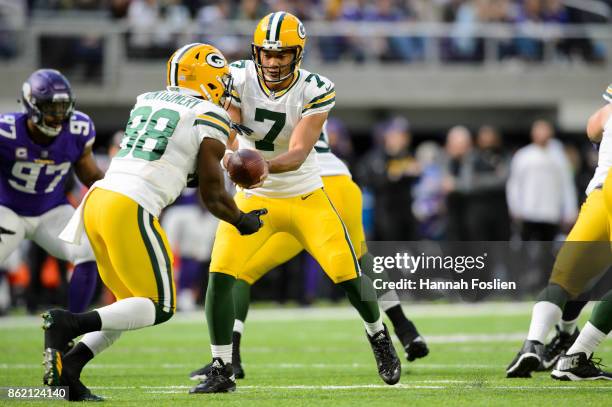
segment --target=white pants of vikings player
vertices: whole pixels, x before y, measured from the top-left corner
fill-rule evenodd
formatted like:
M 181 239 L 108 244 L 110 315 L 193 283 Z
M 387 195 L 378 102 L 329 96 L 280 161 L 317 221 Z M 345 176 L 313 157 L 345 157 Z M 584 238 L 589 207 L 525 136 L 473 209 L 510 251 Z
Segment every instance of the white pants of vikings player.
M 95 261 L 95 257 L 88 241 L 84 238 L 79 245 L 70 244 L 60 240 L 58 236 L 68 222 L 75 210 L 71 205 L 61 205 L 46 212 L 40 216 L 30 217 L 20 216 L 7 207 L 0 206 L 0 243 L 0 265 L 13 252 L 17 249 L 20 243 L 25 239 L 33 241 L 54 257 L 71 262 L 75 265 L 91 261 Z

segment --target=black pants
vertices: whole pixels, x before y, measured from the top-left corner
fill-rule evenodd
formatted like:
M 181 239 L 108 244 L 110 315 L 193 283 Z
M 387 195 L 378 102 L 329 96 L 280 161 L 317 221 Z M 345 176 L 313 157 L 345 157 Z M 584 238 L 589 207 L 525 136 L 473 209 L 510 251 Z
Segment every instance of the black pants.
M 521 232 L 521 240 L 526 241 L 552 241 L 559 232 L 559 225 L 550 223 L 524 221 L 522 225 Z

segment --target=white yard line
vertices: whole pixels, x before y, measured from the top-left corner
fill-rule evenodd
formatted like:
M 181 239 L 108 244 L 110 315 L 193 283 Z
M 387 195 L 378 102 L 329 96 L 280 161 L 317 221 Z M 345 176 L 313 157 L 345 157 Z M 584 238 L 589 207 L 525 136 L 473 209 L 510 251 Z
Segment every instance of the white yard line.
M 481 303 L 433 304 L 416 304 L 404 303 L 403 308 L 410 317 L 436 318 L 453 317 L 489 316 L 498 316 L 523 315 L 528 314 L 533 306 L 532 302 L 503 303 L 495 302 L 485 302 Z M 260 309 L 254 307 L 249 312 L 249 321 L 256 322 L 278 322 L 302 320 L 306 321 L 329 320 L 354 320 L 358 318 L 356 312 L 351 306 L 344 306 L 300 308 L 288 308 L 284 307 Z M 41 322 L 40 316 L 8 316 L 0 318 L 0 329 L 40 326 Z M 167 324 L 198 323 L 203 323 L 203 310 L 193 312 L 177 313 Z M 584 312 L 588 312 L 587 308 Z

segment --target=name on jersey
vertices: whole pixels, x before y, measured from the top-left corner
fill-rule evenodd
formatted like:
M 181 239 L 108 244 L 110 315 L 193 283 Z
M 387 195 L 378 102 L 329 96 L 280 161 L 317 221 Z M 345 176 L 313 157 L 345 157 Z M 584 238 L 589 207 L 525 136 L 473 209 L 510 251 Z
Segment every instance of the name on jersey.
M 174 103 L 181 106 L 185 106 L 189 108 L 192 108 L 202 102 L 201 101 L 189 96 L 185 96 L 174 92 L 170 93 L 165 91 L 147 93 L 144 99 L 149 100 L 157 100 L 169 102 Z

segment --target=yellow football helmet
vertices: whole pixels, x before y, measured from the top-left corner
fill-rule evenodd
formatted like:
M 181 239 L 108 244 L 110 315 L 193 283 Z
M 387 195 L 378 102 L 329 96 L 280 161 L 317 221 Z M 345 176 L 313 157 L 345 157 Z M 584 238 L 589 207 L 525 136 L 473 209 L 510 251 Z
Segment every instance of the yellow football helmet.
M 274 12 L 261 19 L 256 28 L 252 45 L 252 58 L 257 68 L 258 75 L 264 80 L 260 53 L 263 50 L 280 51 L 289 49 L 294 51 L 294 57 L 288 74 L 278 79 L 270 82 L 281 82 L 287 78 L 298 70 L 302 59 L 306 40 L 306 34 L 304 26 L 298 18 L 291 14 L 286 12 Z
M 167 64 L 167 89 L 172 90 L 180 90 L 195 96 L 204 98 L 218 105 L 224 104 L 226 98 L 230 94 L 232 82 L 228 64 L 222 53 L 212 45 L 200 43 L 192 43 L 184 46 L 173 53 Z

